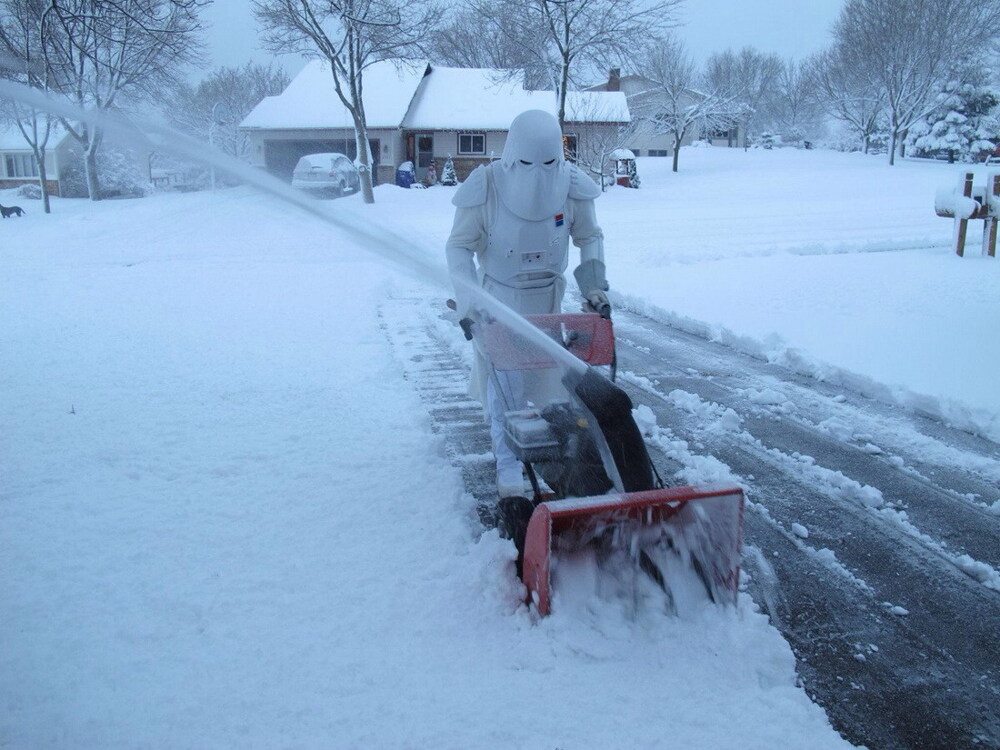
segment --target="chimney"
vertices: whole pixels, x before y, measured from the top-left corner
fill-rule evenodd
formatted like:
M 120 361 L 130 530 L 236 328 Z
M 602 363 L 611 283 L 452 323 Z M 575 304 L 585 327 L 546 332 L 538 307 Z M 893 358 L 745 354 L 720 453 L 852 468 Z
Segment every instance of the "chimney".
M 620 68 L 610 68 L 609 77 L 606 87 L 606 91 L 620 91 Z

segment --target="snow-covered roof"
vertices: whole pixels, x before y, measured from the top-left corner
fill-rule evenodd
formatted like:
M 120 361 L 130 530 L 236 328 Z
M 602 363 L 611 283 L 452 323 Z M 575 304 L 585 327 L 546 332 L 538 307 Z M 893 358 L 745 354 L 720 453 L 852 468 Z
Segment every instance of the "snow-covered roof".
M 649 78 L 635 74 L 627 74 L 619 77 L 618 85 L 623 92 L 627 92 L 625 96 L 640 96 L 661 94 L 663 90 L 662 86 Z M 702 91 L 685 86 L 684 92 L 692 98 L 705 99 L 708 95 Z M 587 91 L 606 91 L 610 81 L 605 81 L 586 88 Z
M 461 128 L 488 129 L 507 129 L 515 116 L 527 109 L 540 108 L 541 104 L 532 100 L 531 93 L 525 90 L 516 71 L 472 68 L 455 68 L 432 66 L 431 72 L 420 84 L 401 126 L 408 129 L 451 130 Z
M 556 114 L 557 104 L 554 92 L 525 90 L 522 84 L 520 71 L 473 68 L 455 68 L 432 66 L 431 71 L 420 84 L 402 125 L 408 129 L 449 130 L 464 128 L 487 130 L 506 130 L 517 115 L 528 109 L 540 109 Z M 625 96 L 619 92 L 569 92 L 567 96 L 567 122 L 628 122 L 630 118 Z
M 12 122 L 0 123 L 0 151 L 26 151 L 32 149 L 16 124 Z M 59 123 L 53 122 L 47 144 L 47 148 L 52 148 L 58 145 L 67 135 L 66 131 Z
M 397 66 L 389 61 L 369 67 L 364 74 L 364 96 L 368 127 L 437 130 L 475 129 L 480 130 L 506 130 L 515 116 L 528 109 L 541 109 L 556 114 L 556 100 L 553 91 L 525 91 L 518 71 L 432 66 L 426 76 L 427 64 Z M 240 125 L 245 128 L 278 128 L 295 129 L 353 127 L 353 121 L 336 96 L 327 63 L 314 60 L 304 68 L 281 94 L 262 100 Z M 566 121 L 628 123 L 630 116 L 625 96 L 620 92 L 568 92 Z
M 631 117 L 625 94 L 621 92 L 605 92 L 571 91 L 567 93 L 566 106 L 566 122 L 619 123 L 630 123 Z
M 308 63 L 295 77 L 282 93 L 262 100 L 240 124 L 245 128 L 293 128 L 300 129 L 342 127 L 353 128 L 353 120 L 337 96 L 328 62 L 324 60 L 315 60 Z M 364 101 L 368 128 L 398 128 L 427 68 L 426 63 L 399 63 L 385 61 L 373 65 L 364 71 Z

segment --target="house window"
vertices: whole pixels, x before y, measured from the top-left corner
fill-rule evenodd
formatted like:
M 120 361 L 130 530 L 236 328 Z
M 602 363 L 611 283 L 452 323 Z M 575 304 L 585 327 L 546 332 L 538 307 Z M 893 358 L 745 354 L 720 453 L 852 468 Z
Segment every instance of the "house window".
M 648 149 L 648 156 L 653 157 L 665 157 L 669 155 L 668 150 L 664 149 Z
M 458 153 L 461 155 L 485 155 L 486 151 L 486 137 L 484 133 L 459 133 L 458 138 Z
M 37 177 L 39 173 L 37 161 L 33 154 L 7 154 L 5 160 L 7 177 Z
M 578 137 L 574 134 L 563 134 L 563 140 L 564 156 L 568 161 L 573 162 L 577 161 L 578 149 Z

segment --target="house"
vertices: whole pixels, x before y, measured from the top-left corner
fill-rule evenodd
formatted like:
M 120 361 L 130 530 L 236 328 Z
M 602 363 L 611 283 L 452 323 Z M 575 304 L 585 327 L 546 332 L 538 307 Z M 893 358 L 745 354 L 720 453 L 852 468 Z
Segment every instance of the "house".
M 0 189 L 15 188 L 25 184 L 37 184 L 40 176 L 38 162 L 29 144 L 16 124 L 8 122 L 0 125 Z M 73 162 L 73 140 L 62 127 L 53 124 L 47 143 L 45 156 L 46 178 L 49 194 L 57 196 L 61 194 L 60 177 L 66 166 Z
M 432 160 L 436 162 L 439 173 L 446 158 L 452 157 L 460 180 L 477 166 L 501 155 L 510 121 L 522 111 L 534 108 L 556 113 L 554 92 L 525 90 L 516 71 L 452 68 L 428 64 L 384 62 L 375 64 L 364 73 L 364 95 L 370 145 L 379 182 L 393 181 L 396 168 L 405 161 L 414 163 L 418 179 L 423 179 Z M 250 135 L 252 163 L 288 179 L 299 157 L 312 152 L 337 151 L 356 158 L 353 121 L 337 97 L 326 61 L 310 61 L 281 94 L 264 99 L 240 125 Z M 568 98 L 565 137 L 568 152 L 579 157 L 617 145 L 619 131 L 631 121 L 625 97 L 621 92 L 572 92 Z
M 281 94 L 263 99 L 239 125 L 249 135 L 251 163 L 289 181 L 298 158 L 310 153 L 341 152 L 354 159 L 357 153 L 352 117 L 337 96 L 328 63 L 318 60 L 307 63 Z M 403 161 L 400 126 L 415 92 L 425 73 L 426 65 L 416 65 L 380 63 L 364 71 L 364 97 L 369 140 L 377 181 L 392 181 L 396 164 Z
M 49 195 L 61 197 L 87 197 L 84 160 L 78 141 L 61 125 L 53 123 L 45 149 L 46 179 Z M 40 173 L 39 166 L 30 145 L 16 124 L 8 122 L 0 125 L 0 189 L 19 187 L 26 184 L 38 184 Z M 124 155 L 124 160 L 120 162 L 119 168 L 125 167 L 133 179 L 142 182 L 154 183 L 151 167 L 151 153 L 147 151 L 138 151 L 130 147 L 116 147 L 114 139 L 106 138 L 102 144 L 103 153 L 115 150 Z M 123 192 L 113 184 L 105 187 L 104 197 L 110 197 Z
M 459 179 L 463 179 L 478 165 L 501 156 L 510 122 L 520 113 L 532 109 L 541 109 L 556 115 L 556 100 L 553 92 L 525 90 L 520 81 L 520 72 L 499 70 L 428 66 L 428 71 L 417 90 L 402 123 L 406 159 L 414 162 L 419 180 L 432 159 L 439 165 L 451 155 Z M 568 92 L 564 130 L 564 142 L 567 154 L 577 160 L 609 153 L 618 145 L 619 131 L 630 122 L 630 116 L 624 95 L 592 92 Z
M 638 156 L 673 156 L 673 134 L 659 132 L 647 122 L 642 122 L 642 115 L 646 113 L 654 117 L 658 101 L 663 95 L 656 92 L 656 83 L 639 75 L 621 75 L 619 68 L 611 68 L 607 82 L 587 89 L 588 91 L 621 92 L 625 95 L 630 110 L 636 117 L 626 146 Z M 689 145 L 696 140 L 708 141 L 714 146 L 734 147 L 743 145 L 742 127 L 735 123 L 729 128 L 706 130 L 700 127 L 693 127 L 685 136 L 681 145 Z M 685 97 L 693 103 L 705 94 L 690 89 L 685 92 Z

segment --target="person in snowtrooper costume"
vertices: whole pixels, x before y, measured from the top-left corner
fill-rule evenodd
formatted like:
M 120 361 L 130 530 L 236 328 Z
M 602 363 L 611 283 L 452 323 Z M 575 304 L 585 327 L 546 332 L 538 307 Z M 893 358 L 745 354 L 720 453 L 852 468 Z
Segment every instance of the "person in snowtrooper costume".
M 573 273 L 589 308 L 609 315 L 603 255 L 603 234 L 596 220 L 594 201 L 601 193 L 599 186 L 576 166 L 564 159 L 562 133 L 556 118 L 543 110 L 529 110 L 518 115 L 512 122 L 501 159 L 477 168 L 459 188 L 452 201 L 456 208 L 453 227 L 445 249 L 451 276 L 480 287 L 522 315 L 559 313 L 566 286 L 569 239 L 579 248 L 581 263 Z M 469 391 L 483 402 L 490 422 L 492 443 L 497 465 L 497 487 L 500 498 L 524 495 L 524 480 L 521 465 L 503 439 L 503 404 L 496 387 L 504 389 L 508 404 L 522 400 L 523 380 L 514 372 L 493 380 L 487 376 L 488 370 L 478 349 Z M 461 283 L 455 283 L 458 317 L 468 318 L 472 306 Z

